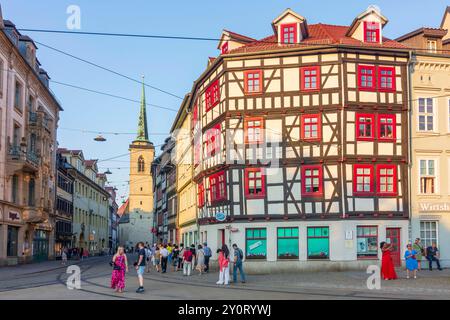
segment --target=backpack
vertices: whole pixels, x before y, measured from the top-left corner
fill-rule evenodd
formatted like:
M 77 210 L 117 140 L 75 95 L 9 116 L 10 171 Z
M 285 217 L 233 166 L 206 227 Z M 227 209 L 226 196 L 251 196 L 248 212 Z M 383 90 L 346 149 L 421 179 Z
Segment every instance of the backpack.
M 186 261 L 191 262 L 192 260 L 193 255 L 191 251 L 187 251 L 190 253 L 187 254 Z

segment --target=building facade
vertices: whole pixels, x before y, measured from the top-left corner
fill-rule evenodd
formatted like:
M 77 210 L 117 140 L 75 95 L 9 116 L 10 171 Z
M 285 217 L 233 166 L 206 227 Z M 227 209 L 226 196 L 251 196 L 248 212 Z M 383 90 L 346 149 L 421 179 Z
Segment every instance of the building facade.
M 192 177 L 193 171 L 193 150 L 191 140 L 191 114 L 188 109 L 191 95 L 187 94 L 184 99 L 171 129 L 172 136 L 175 141 L 175 147 L 173 153 L 173 161 L 176 166 L 176 190 L 178 198 L 177 223 L 177 242 L 190 245 L 198 241 L 201 242 L 205 241 L 202 237 L 198 238 L 198 229 L 196 209 L 196 185 L 193 181 Z
M 109 233 L 108 224 L 110 211 L 109 210 L 109 199 L 110 195 L 105 189 L 106 175 L 98 172 L 97 160 L 85 160 L 82 150 L 71 150 L 60 148 L 58 152 L 70 165 L 68 172 L 74 179 L 73 203 L 72 244 L 74 247 L 86 249 L 90 255 L 98 255 L 109 251 Z
M 108 247 L 110 248 L 112 253 L 115 253 L 118 246 L 119 245 L 118 240 L 118 228 L 120 216 L 119 218 L 118 213 L 118 205 L 116 201 L 116 188 L 112 187 L 106 187 L 105 189 L 110 195 L 108 205 L 109 203 L 109 217 L 108 221 L 109 237 L 109 243 Z
M 247 269 L 256 272 L 265 272 L 274 267 L 280 270 L 360 268 L 378 262 L 381 257 L 379 242 L 392 242 L 394 263 L 400 265 L 408 237 L 409 215 L 408 164 L 408 48 L 400 43 L 383 37 L 383 28 L 388 20 L 374 7 L 369 7 L 348 26 L 337 26 L 325 24 L 308 24 L 305 18 L 289 9 L 272 21 L 273 34 L 260 41 L 225 30 L 218 45 L 221 55 L 209 61 L 208 68 L 194 83 L 190 105 L 193 129 L 192 133 L 194 156 L 193 178 L 197 185 L 197 214 L 201 233 L 214 250 L 224 244 L 237 243 L 244 251 Z
M 396 40 L 411 48 L 412 54 L 410 69 L 411 76 L 410 80 L 411 84 L 410 98 L 411 104 L 411 153 L 412 157 L 410 178 L 411 190 L 411 240 L 420 237 L 424 245 L 428 247 L 435 241 L 441 252 L 441 259 L 443 266 L 450 267 L 450 101 L 450 46 L 448 30 L 450 26 L 450 7 L 447 7 L 440 28 L 420 28 L 401 37 Z
M 3 20 L 0 8 L 0 180 L 0 265 L 8 265 L 50 259 L 54 257 L 54 202 L 56 198 L 56 131 L 61 107 L 49 88 L 49 77 L 40 64 L 36 56 L 37 47 L 31 38 L 20 33 L 11 21 Z
M 72 241 L 73 231 L 72 227 L 74 206 L 73 207 L 74 193 L 74 177 L 70 175 L 69 170 L 71 166 L 63 156 L 59 153 L 57 153 L 57 183 L 55 207 L 55 225 L 54 230 L 55 246 L 54 250 L 56 258 L 61 258 L 61 255 L 64 248 L 72 248 Z
M 127 247 L 135 247 L 139 241 L 150 243 L 154 241 L 154 234 L 152 233 L 153 223 L 153 177 L 151 168 L 155 153 L 154 147 L 148 136 L 146 107 L 145 90 L 144 84 L 142 84 L 141 102 L 138 126 L 138 134 L 136 138 L 129 146 L 130 156 L 130 169 L 129 196 L 122 211 L 120 222 L 120 243 Z

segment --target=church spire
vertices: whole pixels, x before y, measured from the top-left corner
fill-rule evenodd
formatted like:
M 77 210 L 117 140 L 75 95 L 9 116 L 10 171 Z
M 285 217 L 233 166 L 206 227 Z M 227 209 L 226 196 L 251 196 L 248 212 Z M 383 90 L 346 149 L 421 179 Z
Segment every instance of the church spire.
M 142 76 L 142 88 L 141 99 L 140 110 L 138 126 L 137 136 L 136 141 L 149 142 L 147 126 L 146 107 L 145 93 L 144 76 Z

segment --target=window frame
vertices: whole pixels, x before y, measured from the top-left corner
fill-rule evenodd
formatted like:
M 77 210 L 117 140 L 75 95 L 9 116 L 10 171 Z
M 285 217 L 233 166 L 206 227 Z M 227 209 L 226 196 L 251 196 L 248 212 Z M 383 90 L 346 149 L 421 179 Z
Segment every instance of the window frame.
M 263 117 L 249 117 L 244 119 L 244 140 L 245 144 L 249 145 L 252 144 L 259 144 L 263 143 L 265 138 L 264 134 L 264 130 L 265 126 L 264 119 Z M 249 128 L 253 129 L 258 128 L 260 129 L 259 138 L 259 140 L 250 140 L 249 137 L 248 132 Z M 260 121 L 260 126 L 255 126 L 253 125 L 249 126 L 249 122 L 254 122 L 256 121 Z
M 419 220 L 419 231 L 420 237 L 423 242 L 425 248 L 432 245 L 431 244 L 434 238 L 432 237 L 428 238 L 425 232 L 427 231 L 431 232 L 433 231 L 431 228 L 427 229 L 422 229 L 422 222 L 425 226 L 426 224 L 430 225 L 434 223 L 435 227 L 436 237 L 434 241 L 435 241 L 438 248 L 439 248 L 439 220 L 427 219 L 423 219 Z M 430 239 L 432 240 L 428 243 L 426 242 L 430 240 Z
M 424 133 L 432 133 L 436 132 L 436 122 L 437 124 L 439 120 L 437 117 L 435 105 L 435 99 L 431 97 L 419 97 L 417 100 L 417 132 Z M 425 123 L 424 121 L 425 127 L 424 131 L 420 129 L 420 118 L 421 116 L 425 117 Z M 428 128 L 428 117 L 429 117 L 432 116 L 432 122 L 433 128 L 430 130 L 426 129 Z M 424 102 L 424 112 L 420 112 L 420 101 L 423 100 Z M 431 101 L 432 112 L 430 114 L 427 110 L 428 106 L 428 101 Z
M 376 67 L 374 64 L 373 66 L 369 65 L 364 65 L 360 64 L 362 65 L 358 65 L 358 75 L 357 73 L 358 79 L 358 87 L 359 91 L 375 91 L 377 87 L 377 76 Z M 362 86 L 362 70 L 371 70 L 372 72 L 372 86 Z
M 440 194 L 439 181 L 438 176 L 439 170 L 439 160 L 438 158 L 426 157 L 419 157 L 417 158 L 418 166 L 418 194 L 422 196 L 435 196 Z M 422 178 L 433 178 L 433 193 L 426 193 L 422 192 L 423 188 L 422 187 Z M 430 161 L 433 161 L 434 165 L 434 175 L 430 175 L 429 172 L 430 167 L 429 164 Z M 425 169 L 426 172 L 423 176 L 421 170 L 422 169 L 421 165 L 421 161 L 425 161 Z
M 379 22 L 371 21 L 364 21 L 364 42 L 367 43 L 379 43 L 380 41 L 380 39 L 381 27 Z M 375 41 L 371 41 L 373 40 L 370 38 L 368 38 L 367 34 L 370 30 L 371 33 L 375 33 Z M 377 28 L 373 29 L 368 29 L 369 25 L 373 26 L 377 24 Z
M 229 50 L 229 42 L 227 41 L 223 43 L 221 47 L 221 54 L 227 54 Z
M 209 183 L 210 201 L 212 204 L 217 202 L 222 201 L 227 199 L 226 178 L 225 171 L 220 171 L 218 172 L 213 174 L 209 176 Z M 215 194 L 213 194 L 213 185 L 215 188 Z M 222 183 L 220 180 L 221 176 L 223 178 Z M 223 189 L 223 194 L 221 194 L 221 189 Z
M 377 134 L 378 140 L 383 141 L 396 141 L 396 125 L 397 127 L 396 118 L 396 114 L 378 114 L 377 117 Z M 382 129 L 381 131 L 382 126 L 386 126 L 390 124 L 386 124 L 388 123 L 382 124 L 381 121 L 383 119 L 392 119 L 392 136 L 391 138 L 387 137 L 382 137 L 381 134 Z
M 205 91 L 205 99 L 206 109 L 205 107 L 206 112 L 210 111 L 212 109 L 217 105 L 219 104 L 220 100 L 220 88 L 219 79 L 217 79 L 212 82 L 211 83 Z
M 267 259 L 267 228 L 263 227 L 259 228 L 255 227 L 257 228 L 245 228 L 245 259 L 249 259 L 254 260 L 252 259 L 259 260 L 263 260 Z M 260 240 L 265 241 L 265 255 L 263 256 L 249 256 L 248 253 L 248 241 L 250 240 Z M 261 237 L 255 237 L 253 232 L 257 230 L 260 231 L 260 233 L 263 229 L 265 232 L 265 237 L 259 236 Z M 248 237 L 248 231 L 252 229 L 252 237 Z
M 330 227 L 328 226 L 309 226 L 306 228 L 306 232 L 307 256 L 307 260 L 329 260 L 331 255 L 330 252 Z M 317 257 L 312 259 L 309 255 L 309 247 L 310 247 L 309 243 L 309 239 L 322 239 L 327 237 L 328 241 L 328 256 L 323 258 Z M 309 229 L 328 229 L 328 236 L 309 236 Z
M 300 68 L 300 79 L 301 81 L 300 90 L 309 92 L 312 91 L 320 91 L 321 89 L 321 79 L 320 66 L 306 66 Z M 316 80 L 316 87 L 314 88 L 306 88 L 305 85 L 306 82 L 305 79 L 306 78 L 305 71 L 316 71 L 316 76 L 315 74 Z M 310 74 L 309 77 L 313 77 Z
M 301 196 L 304 197 L 323 197 L 324 192 L 323 191 L 323 183 L 324 185 L 323 176 L 323 166 L 321 165 L 305 165 L 301 167 Z M 307 192 L 306 189 L 305 179 L 307 178 L 306 173 L 307 170 L 314 170 L 316 169 L 320 170 L 319 171 L 319 175 L 317 176 L 319 180 L 319 190 L 316 192 Z M 312 179 L 316 177 L 313 175 L 311 176 L 307 176 Z
M 377 195 L 380 196 L 397 196 L 398 194 L 398 174 L 397 165 L 391 164 L 380 164 L 376 166 L 376 171 L 377 179 L 376 177 L 377 189 Z M 380 171 L 383 169 L 393 169 L 393 190 L 394 191 L 390 192 L 385 191 L 381 192 L 381 188 L 380 177 L 381 179 Z M 387 174 L 386 177 L 390 177 Z
M 378 80 L 377 78 L 378 87 L 379 91 L 384 92 L 395 92 L 396 90 L 396 73 L 395 66 L 378 66 Z M 386 88 L 381 87 L 383 77 L 390 78 L 391 80 L 392 85 L 390 88 L 386 87 Z M 383 71 L 390 71 L 393 73 L 390 75 L 386 75 L 382 76 L 381 73 Z
M 259 69 L 255 70 L 250 70 L 244 71 L 244 93 L 247 95 L 253 95 L 262 94 L 263 92 L 264 79 L 263 76 L 263 71 Z M 248 84 L 249 79 L 249 75 L 254 75 L 256 74 L 260 75 L 259 76 L 259 87 L 258 91 L 249 91 L 249 82 Z M 253 86 L 254 88 L 254 83 Z
M 361 238 L 372 238 L 376 237 L 376 241 L 375 241 L 377 249 L 376 251 L 376 255 L 360 255 L 358 252 L 358 247 L 357 250 L 357 259 L 360 260 L 372 260 L 379 259 L 378 247 L 377 247 L 379 236 L 379 229 L 377 225 L 357 225 L 356 228 L 356 233 L 357 247 L 358 245 L 358 239 Z M 365 235 L 363 231 L 363 235 L 359 236 L 358 231 L 359 228 L 365 229 L 372 228 L 370 229 L 375 228 L 376 230 L 376 234 Z
M 206 130 L 206 139 L 205 143 L 206 151 L 206 156 L 209 157 L 213 157 L 217 155 L 220 151 L 222 134 L 221 126 L 220 122 L 212 127 Z M 214 141 L 212 141 L 212 138 L 214 138 Z
M 363 164 L 354 164 L 353 167 L 353 195 L 362 196 L 369 196 L 374 194 L 375 190 L 374 186 L 375 182 L 374 177 L 374 167 L 373 165 Z M 358 169 L 370 169 L 369 177 L 370 179 L 370 191 L 359 191 L 357 190 L 358 186 L 357 178 L 360 176 L 357 172 Z M 368 175 L 362 174 L 363 178 L 364 177 Z
M 374 141 L 375 139 L 375 114 L 357 113 L 355 113 L 355 118 L 356 116 L 355 123 L 355 128 L 356 130 L 355 135 L 356 141 Z M 369 118 L 371 118 L 372 122 L 371 121 L 372 126 L 371 133 L 371 137 L 360 136 L 359 133 L 359 127 L 362 122 L 360 121 L 360 117 Z
M 285 24 L 281 24 L 280 27 L 280 43 L 283 44 L 294 44 L 298 43 L 298 24 L 296 23 L 287 23 Z M 285 35 L 286 33 L 290 33 L 290 31 L 285 32 L 287 28 L 291 28 L 289 27 L 294 27 L 294 32 L 293 30 L 294 36 L 294 42 L 285 42 Z
M 300 234 L 299 227 L 292 227 L 286 226 L 284 227 L 277 227 L 276 231 L 277 237 L 277 260 L 298 260 L 300 256 L 299 236 Z M 280 251 L 279 253 L 280 247 L 280 240 L 282 240 L 283 239 L 295 239 L 297 244 L 297 256 L 291 255 L 293 256 L 280 256 Z M 291 236 L 287 236 L 285 235 L 280 238 L 279 233 L 280 229 L 285 229 L 283 230 L 290 229 L 291 231 Z M 292 230 L 293 230 L 296 229 L 297 231 L 297 236 L 292 236 Z
M 316 114 L 307 114 L 301 115 L 301 128 L 300 135 L 302 140 L 307 141 L 322 141 L 322 115 L 323 114 L 320 113 Z M 317 119 L 317 137 L 311 138 L 306 138 L 305 135 L 305 119 L 313 119 L 313 118 Z M 310 123 L 309 126 L 311 125 Z
M 197 201 L 199 209 L 200 208 L 204 207 L 205 203 L 205 196 L 204 183 L 202 182 L 198 184 Z
M 266 188 L 265 169 L 263 168 L 245 168 L 244 171 L 244 191 L 246 199 L 264 199 L 266 195 Z M 258 172 L 262 173 L 260 178 L 256 178 L 256 177 L 250 180 L 254 180 L 255 180 L 255 184 L 257 180 L 261 180 L 261 193 L 258 194 L 250 193 L 249 184 L 250 181 L 249 174 L 251 172 Z

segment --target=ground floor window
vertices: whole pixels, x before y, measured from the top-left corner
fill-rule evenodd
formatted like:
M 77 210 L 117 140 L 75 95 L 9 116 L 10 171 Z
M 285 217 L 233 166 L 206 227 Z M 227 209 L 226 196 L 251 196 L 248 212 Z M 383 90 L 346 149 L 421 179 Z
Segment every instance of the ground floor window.
M 267 234 L 265 228 L 254 228 L 250 229 L 246 229 L 246 258 L 255 259 L 265 259 L 267 255 Z
M 297 227 L 292 228 L 288 227 L 289 228 L 277 228 L 277 251 L 278 249 L 277 255 L 279 259 L 291 259 L 299 257 L 299 231 Z
M 11 226 L 8 226 L 7 243 L 7 256 L 17 256 L 18 248 L 18 234 L 19 228 Z
M 357 258 L 378 258 L 378 230 L 377 226 L 357 226 Z
M 438 227 L 438 222 L 436 221 L 420 221 L 420 237 L 422 242 L 425 247 L 427 247 L 431 246 L 433 242 L 437 244 L 438 244 L 438 237 L 437 233 Z
M 307 227 L 307 239 L 308 255 L 308 259 L 329 259 L 329 227 Z

